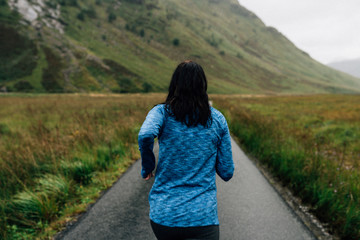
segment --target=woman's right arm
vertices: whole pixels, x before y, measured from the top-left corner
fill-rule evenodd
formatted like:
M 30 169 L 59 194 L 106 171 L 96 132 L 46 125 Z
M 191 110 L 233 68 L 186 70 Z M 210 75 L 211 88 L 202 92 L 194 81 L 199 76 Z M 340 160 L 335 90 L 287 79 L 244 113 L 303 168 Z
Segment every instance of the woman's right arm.
M 145 179 L 150 175 L 155 168 L 155 157 L 153 152 L 154 138 L 158 137 L 163 124 L 164 117 L 163 112 L 164 110 L 162 106 L 158 105 L 151 109 L 146 118 L 140 130 L 138 137 L 139 150 L 140 150 L 142 162 L 142 166 L 141 175 Z

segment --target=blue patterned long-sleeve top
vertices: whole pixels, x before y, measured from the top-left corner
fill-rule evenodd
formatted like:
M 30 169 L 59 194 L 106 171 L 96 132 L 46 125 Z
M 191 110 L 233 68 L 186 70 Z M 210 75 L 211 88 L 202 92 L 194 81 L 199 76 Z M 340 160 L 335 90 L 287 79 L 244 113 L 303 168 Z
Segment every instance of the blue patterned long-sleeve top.
M 211 108 L 211 125 L 206 127 L 200 125 L 189 127 L 178 121 L 166 111 L 164 103 L 154 107 L 148 114 L 139 132 L 138 140 L 142 161 L 141 175 L 144 178 L 155 169 L 155 157 L 153 152 L 154 138 L 158 137 L 159 147 L 159 157 L 155 176 L 155 180 L 149 195 L 150 211 L 150 219 L 156 223 L 171 227 L 185 227 L 198 226 L 219 225 L 217 209 L 216 188 L 216 173 L 225 181 L 231 179 L 234 171 L 229 130 L 224 116 L 216 108 Z

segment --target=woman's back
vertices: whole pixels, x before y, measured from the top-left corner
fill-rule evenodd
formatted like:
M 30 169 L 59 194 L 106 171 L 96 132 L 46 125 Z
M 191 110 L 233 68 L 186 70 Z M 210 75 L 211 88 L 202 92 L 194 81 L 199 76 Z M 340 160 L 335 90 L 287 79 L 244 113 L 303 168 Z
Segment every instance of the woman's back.
M 149 113 L 146 120 L 143 125 L 139 134 L 139 142 L 142 142 L 141 136 L 148 136 L 154 126 L 158 126 L 157 131 L 151 134 L 158 134 L 159 146 L 159 159 L 157 167 L 155 181 L 149 197 L 150 207 L 150 218 L 155 222 L 167 226 L 187 227 L 192 226 L 197 226 L 218 225 L 216 193 L 215 176 L 216 171 L 225 180 L 229 180 L 233 172 L 230 137 L 225 119 L 221 113 L 215 109 L 211 107 L 211 119 L 209 126 L 204 126 L 200 124 L 190 127 L 179 121 L 165 110 L 165 105 L 161 104 L 153 108 Z

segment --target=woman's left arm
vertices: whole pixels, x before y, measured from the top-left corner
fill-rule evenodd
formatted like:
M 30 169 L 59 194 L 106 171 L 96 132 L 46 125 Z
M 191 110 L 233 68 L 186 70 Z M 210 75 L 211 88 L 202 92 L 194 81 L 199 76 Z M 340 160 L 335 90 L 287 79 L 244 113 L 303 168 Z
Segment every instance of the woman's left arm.
M 159 134 L 163 124 L 164 120 L 164 110 L 163 105 L 158 105 L 151 109 L 146 118 L 140 130 L 138 137 L 139 150 L 141 151 L 142 167 L 141 174 L 144 179 L 148 180 L 150 175 L 151 177 L 152 172 L 155 168 L 155 157 L 153 151 L 154 140 Z

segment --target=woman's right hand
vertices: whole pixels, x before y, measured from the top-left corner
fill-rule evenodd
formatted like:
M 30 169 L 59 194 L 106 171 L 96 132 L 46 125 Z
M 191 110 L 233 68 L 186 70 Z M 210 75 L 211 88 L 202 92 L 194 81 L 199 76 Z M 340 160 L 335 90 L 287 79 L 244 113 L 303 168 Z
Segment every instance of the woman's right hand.
M 152 172 L 148 174 L 146 178 L 143 179 L 146 180 L 146 181 L 150 179 L 150 178 L 154 176 Z

